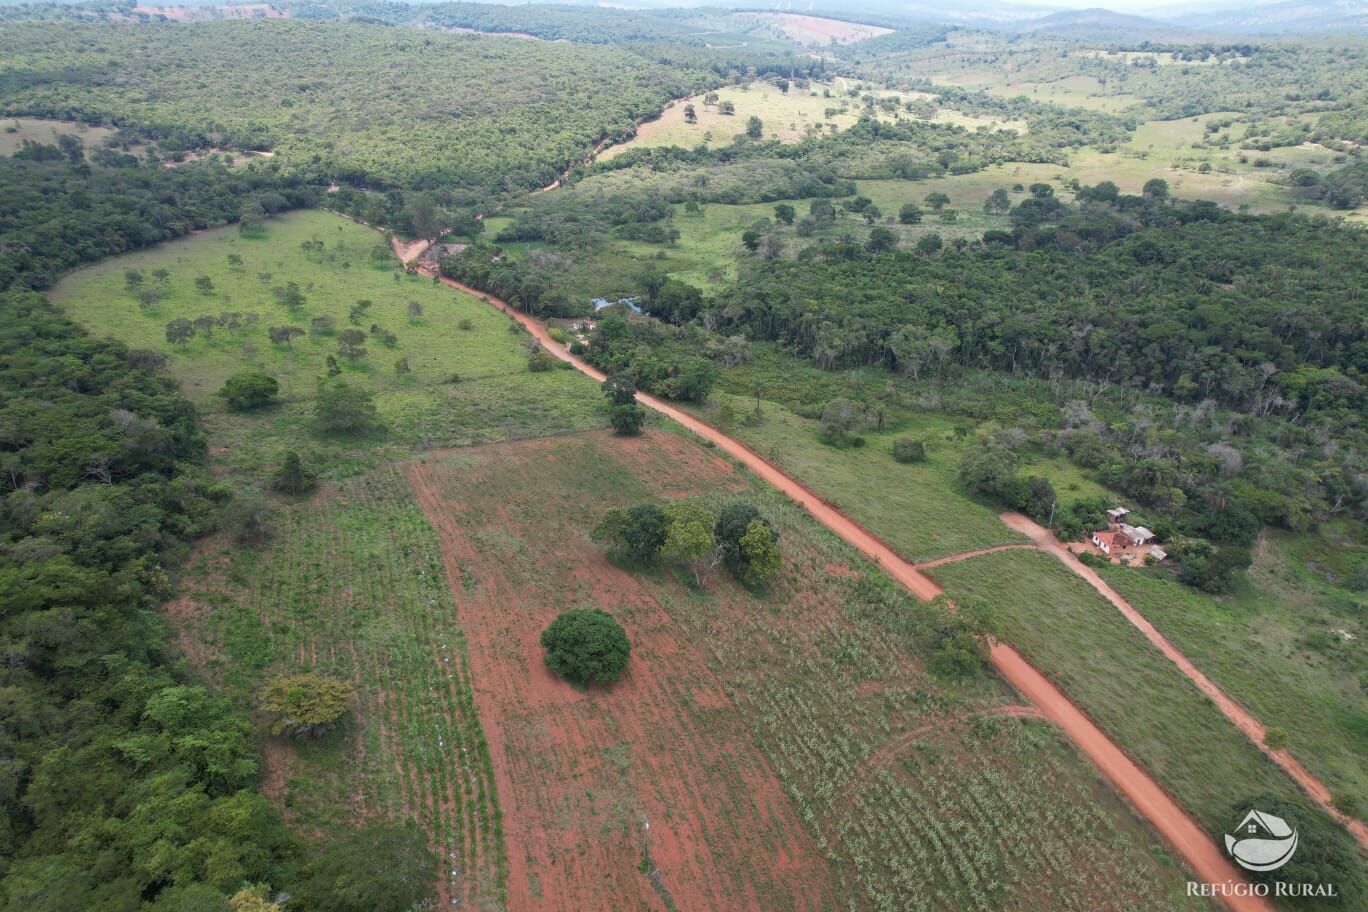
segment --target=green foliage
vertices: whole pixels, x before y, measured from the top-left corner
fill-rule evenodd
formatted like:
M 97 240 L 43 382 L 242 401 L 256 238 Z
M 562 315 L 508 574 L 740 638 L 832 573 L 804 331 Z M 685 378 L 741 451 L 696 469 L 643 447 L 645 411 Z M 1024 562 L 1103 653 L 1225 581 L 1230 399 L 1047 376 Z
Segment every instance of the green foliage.
M 609 684 L 617 680 L 629 660 L 630 644 L 624 630 L 612 616 L 599 609 L 578 610 L 563 611 L 541 635 L 541 644 L 547 651 L 545 660 L 554 673 L 578 685 Z
M 184 235 L 192 230 L 235 222 L 243 202 L 266 192 L 279 196 L 285 209 L 312 204 L 315 195 L 297 178 L 259 170 L 229 169 L 207 162 L 170 169 L 105 152 L 82 164 L 22 161 L 0 156 L 0 209 L 7 217 L 0 225 L 0 291 L 13 286 L 43 290 L 51 286 L 59 274 L 76 265 Z M 141 277 L 135 284 L 125 277 L 127 290 L 156 295 L 159 291 L 146 287 Z
M 608 376 L 601 385 L 604 395 L 616 406 L 630 405 L 635 402 L 636 386 L 630 373 L 623 371 Z
M 847 398 L 839 397 L 830 400 L 823 407 L 821 413 L 821 438 L 823 442 L 835 446 L 855 445 L 860 439 L 856 431 L 864 426 L 864 416 L 858 405 Z
M 747 586 L 758 587 L 778 572 L 782 564 L 782 557 L 777 546 L 777 536 L 766 521 L 756 518 L 749 523 L 744 533 L 737 541 L 737 549 L 739 556 L 738 578 Z
M 261 711 L 276 716 L 270 728 L 273 734 L 288 734 L 292 736 L 320 736 L 332 728 L 350 711 L 355 692 L 351 683 L 334 680 L 310 673 L 275 678 L 268 682 L 262 693 L 258 704 Z
M 700 588 L 704 586 L 711 571 L 721 559 L 721 551 L 717 545 L 714 532 L 716 517 L 703 507 L 690 501 L 679 501 L 666 506 L 663 511 L 668 525 L 668 529 L 663 549 L 666 555 L 688 566 Z
M 917 463 L 926 461 L 926 451 L 924 443 L 918 440 L 907 437 L 895 438 L 892 447 L 892 453 L 895 460 L 900 463 Z
M 325 848 L 314 862 L 309 876 L 300 887 L 298 906 L 307 912 L 409 912 L 429 897 L 432 872 L 439 862 L 429 848 L 427 835 L 419 827 L 379 821 L 369 823 Z
M 212 526 L 215 499 L 223 496 L 202 470 L 205 446 L 191 406 L 177 395 L 173 382 L 135 367 L 133 354 L 116 342 L 89 338 L 35 294 L 0 294 L 0 421 L 9 431 L 0 484 L 7 493 L 0 505 L 0 649 L 24 659 L 0 668 L 0 685 L 12 710 L 0 726 L 7 754 L 3 824 L 7 862 L 0 876 L 0 895 L 6 908 L 138 909 L 142 904 L 196 896 L 221 902 L 245 881 L 285 883 L 285 862 L 294 851 L 273 807 L 254 791 L 258 767 L 250 724 L 230 703 L 179 678 L 167 649 L 165 621 L 151 606 L 172 593 L 164 567 L 184 552 L 191 538 Z
M 279 492 L 295 496 L 306 493 L 314 488 L 316 484 L 316 478 L 313 472 L 305 466 L 297 452 L 291 451 L 286 454 L 281 467 L 272 481 L 272 487 Z
M 588 362 L 608 374 L 627 373 L 637 388 L 666 398 L 692 402 L 705 402 L 718 376 L 718 368 L 712 360 L 697 354 L 697 348 L 678 335 L 667 335 L 667 329 L 654 321 L 629 321 L 607 316 L 598 323 L 585 356 Z
M 265 22 L 146 23 L 134 29 L 120 24 L 71 24 L 59 30 L 36 25 L 9 25 L 0 39 L 0 55 L 17 77 L 6 96 L 12 110 L 152 127 L 163 151 L 221 146 L 239 149 L 272 149 L 297 168 L 347 184 L 453 186 L 483 197 L 493 186 L 527 190 L 550 182 L 560 170 L 578 162 L 600 137 L 630 134 L 637 120 L 657 111 L 666 100 L 701 88 L 713 78 L 700 70 L 666 66 L 622 50 L 567 43 L 494 41 L 428 29 L 383 29 L 374 26 L 289 20 Z M 335 194 L 337 205 L 364 209 L 388 204 L 346 191 Z M 433 104 L 430 86 L 464 86 L 459 103 Z M 194 80 L 164 79 L 161 75 L 191 67 L 197 74 Z M 84 74 L 78 82 L 52 77 L 54 60 L 59 69 Z M 157 93 L 133 93 L 125 86 L 154 82 L 162 87 Z M 242 78 L 249 73 L 270 74 L 270 78 Z
M 529 371 L 536 373 L 550 371 L 555 369 L 559 363 L 559 359 L 544 349 L 539 349 L 530 355 L 527 362 Z
M 279 389 L 279 384 L 273 377 L 257 371 L 249 371 L 236 374 L 228 379 L 219 393 L 231 410 L 242 412 L 258 410 L 274 403 Z
M 326 433 L 357 435 L 370 432 L 378 428 L 378 418 L 373 395 L 366 390 L 352 386 L 340 380 L 319 381 L 315 409 L 315 417 L 321 430 Z
M 592 539 L 633 560 L 641 562 L 653 561 L 665 545 L 668 531 L 668 523 L 664 510 L 653 504 L 642 504 L 623 510 L 611 509 L 591 535 Z
M 646 416 L 645 409 L 634 403 L 622 405 L 614 405 L 610 412 L 610 423 L 615 433 L 624 436 L 634 436 L 642 433 Z

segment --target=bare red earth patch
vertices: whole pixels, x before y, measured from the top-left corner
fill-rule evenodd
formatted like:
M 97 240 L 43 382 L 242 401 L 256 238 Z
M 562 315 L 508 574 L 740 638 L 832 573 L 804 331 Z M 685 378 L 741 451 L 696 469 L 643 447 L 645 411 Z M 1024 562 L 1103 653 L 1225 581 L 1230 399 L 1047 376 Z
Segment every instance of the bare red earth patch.
M 405 466 L 405 473 L 443 544 L 445 567 L 467 637 L 476 704 L 489 743 L 502 810 L 508 861 L 508 908 L 576 911 L 592 909 L 799 910 L 835 907 L 829 867 L 802 825 L 728 695 L 709 670 L 702 651 L 689 641 L 638 578 L 610 564 L 586 534 L 607 507 L 745 485 L 727 462 L 673 434 L 661 432 L 629 440 L 596 433 L 463 450 Z M 561 609 L 596 606 L 614 614 L 626 628 L 634 649 L 627 673 L 612 687 L 580 691 L 553 676 L 545 667 L 538 637 Z

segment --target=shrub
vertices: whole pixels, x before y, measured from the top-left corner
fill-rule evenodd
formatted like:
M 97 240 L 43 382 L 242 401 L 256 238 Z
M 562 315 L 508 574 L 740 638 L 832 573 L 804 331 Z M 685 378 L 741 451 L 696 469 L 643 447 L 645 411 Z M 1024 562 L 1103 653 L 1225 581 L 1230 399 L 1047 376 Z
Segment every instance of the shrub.
M 239 412 L 244 412 L 263 408 L 275 402 L 279 387 L 278 382 L 272 377 L 260 372 L 243 372 L 231 376 L 217 395 L 224 398 L 229 409 Z
M 641 433 L 644 425 L 645 411 L 643 407 L 633 404 L 613 406 L 610 413 L 610 422 L 616 434 L 626 436 L 633 436 Z
M 308 673 L 299 675 L 278 677 L 268 683 L 261 696 L 260 709 L 277 717 L 271 727 L 272 734 L 286 733 L 295 736 L 320 736 L 335 725 L 348 711 L 355 694 L 351 684 Z
M 276 491 L 292 495 L 298 495 L 313 489 L 316 480 L 314 474 L 303 465 L 298 453 L 292 451 L 287 453 L 280 469 L 275 476 L 272 482 L 272 486 Z
M 340 381 L 320 382 L 315 407 L 315 414 L 321 430 L 329 433 L 360 434 L 374 429 L 377 424 L 377 412 L 372 395 L 368 392 Z
M 624 629 L 606 612 L 596 609 L 575 609 L 561 613 L 541 635 L 541 645 L 547 650 L 546 663 L 554 673 L 578 685 L 607 684 L 617 680 L 629 660 L 630 644 Z
M 547 351 L 540 349 L 530 356 L 528 360 L 528 369 L 532 372 L 545 372 L 553 370 L 556 366 L 557 359 Z
M 920 441 L 904 437 L 895 439 L 892 450 L 894 459 L 900 463 L 914 463 L 926 461 L 926 453 L 924 444 Z
M 1266 729 L 1263 740 L 1265 745 L 1271 750 L 1277 751 L 1286 749 L 1288 745 L 1289 741 L 1287 733 L 1282 727 L 1272 726 Z

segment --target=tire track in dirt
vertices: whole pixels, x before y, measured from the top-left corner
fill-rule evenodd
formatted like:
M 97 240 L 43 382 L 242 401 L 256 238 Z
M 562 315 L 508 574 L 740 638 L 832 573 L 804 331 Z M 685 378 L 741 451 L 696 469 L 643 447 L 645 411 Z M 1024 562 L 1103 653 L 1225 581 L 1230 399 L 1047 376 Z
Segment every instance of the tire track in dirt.
M 913 566 L 919 571 L 923 571 L 935 568 L 950 563 L 958 562 L 972 558 L 1010 550 L 1035 549 L 1036 545 L 1023 543 L 1012 543 L 974 550 L 946 556 L 919 563 Z
M 1188 813 L 1114 743 L 1066 695 L 1010 646 L 993 642 L 989 655 L 990 663 L 1015 688 L 1040 708 L 1047 719 L 1056 724 L 1172 846 L 1200 878 L 1213 884 L 1248 882 Z M 758 476 L 777 488 L 828 528 L 875 563 L 917 597 L 929 601 L 941 595 L 941 587 L 895 553 L 890 547 L 740 442 L 655 397 L 639 393 L 638 402 L 670 418 L 738 460 Z M 514 310 L 502 300 L 445 277 L 422 266 L 418 271 L 497 307 L 526 327 L 545 349 L 600 383 L 606 376 L 554 342 L 539 321 Z M 1254 896 L 1225 896 L 1222 901 L 1237 912 L 1273 912 L 1271 903 Z
M 1024 515 L 1005 511 L 1000 517 L 1007 526 L 1030 537 L 1036 548 L 1054 556 L 1107 600 L 1218 707 L 1220 711 L 1267 756 L 1276 763 L 1328 814 L 1348 829 L 1364 849 L 1368 849 L 1368 826 L 1344 814 L 1334 807 L 1330 790 L 1286 750 L 1271 750 L 1263 743 L 1267 727 L 1209 678 L 1150 622 L 1143 614 L 1120 595 L 1094 570 L 1086 565 L 1048 530 Z

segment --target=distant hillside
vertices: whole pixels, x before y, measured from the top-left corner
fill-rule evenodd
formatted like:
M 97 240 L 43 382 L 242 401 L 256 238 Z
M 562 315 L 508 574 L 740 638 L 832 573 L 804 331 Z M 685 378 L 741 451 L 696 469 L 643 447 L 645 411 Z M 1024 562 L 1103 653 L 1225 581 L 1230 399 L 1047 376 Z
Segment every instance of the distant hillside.
M 1216 32 L 1261 35 L 1286 34 L 1368 34 L 1368 0 L 1285 0 L 1285 2 L 1245 5 L 1237 8 L 1175 16 L 1168 20 L 1173 24 L 1192 29 Z
M 1010 30 L 1022 33 L 1056 36 L 1079 40 L 1113 42 L 1132 42 L 1138 40 L 1179 40 L 1196 37 L 1187 30 L 1174 25 L 1135 15 L 1123 14 L 1100 8 L 1077 11 L 1065 11 L 1022 22 L 1013 23 L 1007 26 Z

